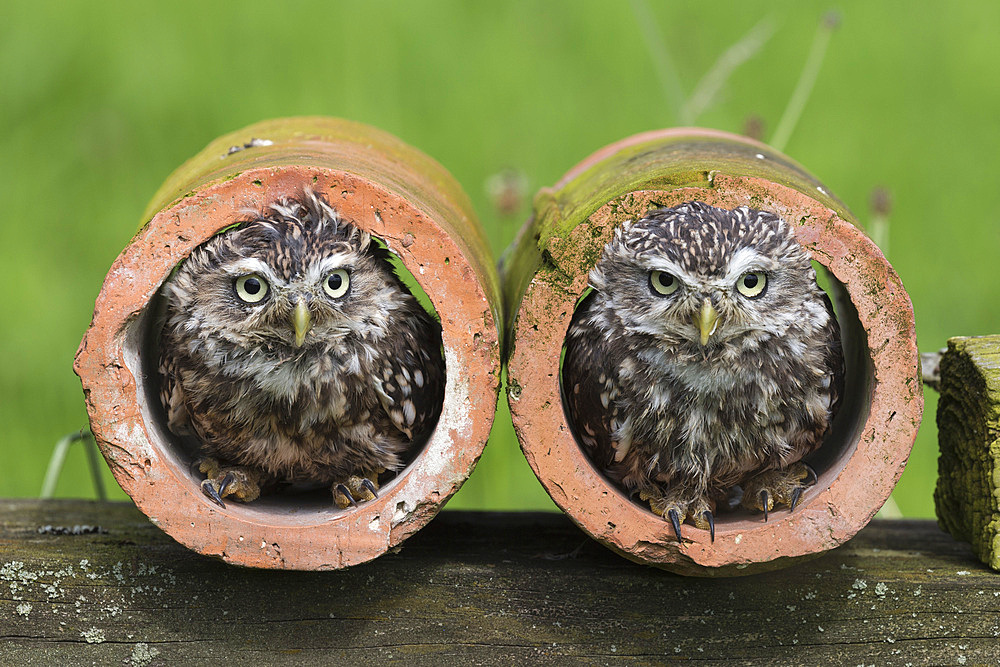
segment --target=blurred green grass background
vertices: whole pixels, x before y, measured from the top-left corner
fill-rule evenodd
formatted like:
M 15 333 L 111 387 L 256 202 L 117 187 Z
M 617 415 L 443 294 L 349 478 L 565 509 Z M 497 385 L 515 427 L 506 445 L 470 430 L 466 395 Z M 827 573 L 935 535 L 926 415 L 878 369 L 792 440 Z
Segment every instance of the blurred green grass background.
M 741 133 L 749 117 L 761 119 L 765 141 L 773 135 L 826 10 L 837 9 L 841 18 L 810 98 L 784 151 L 809 169 L 866 221 L 872 189 L 881 185 L 892 193 L 890 258 L 914 301 L 921 350 L 935 350 L 950 336 L 1000 333 L 996 263 L 1000 241 L 1000 5 L 992 2 L 938 3 L 747 1 L 737 3 L 651 2 L 642 20 L 629 2 L 566 0 L 555 2 L 308 2 L 223 4 L 179 0 L 169 3 L 111 2 L 6 2 L 0 9 L 0 271 L 6 307 L 0 318 L 0 496 L 37 496 L 54 442 L 87 423 L 80 386 L 70 367 L 105 273 L 131 236 L 147 201 L 169 173 L 218 135 L 266 118 L 306 114 L 335 115 L 379 126 L 436 158 L 456 176 L 471 197 L 498 257 L 528 214 L 529 193 L 555 182 L 570 166 L 603 145 L 637 132 L 678 124 L 679 103 L 646 45 L 641 26 L 661 36 L 681 88 L 688 93 L 722 53 L 768 16 L 774 31 L 761 50 L 729 77 L 711 106 L 697 118 L 697 124 Z M 489 444 L 477 470 L 449 507 L 508 509 L 553 507 L 519 453 L 503 400 Z M 905 516 L 932 517 L 936 464 L 935 393 L 928 391 L 924 424 L 894 499 Z M 94 491 L 79 447 L 71 452 L 56 494 L 91 498 Z M 487 183 L 505 169 L 521 174 L 526 197 L 510 210 L 498 207 Z M 107 472 L 115 497 L 124 496 Z

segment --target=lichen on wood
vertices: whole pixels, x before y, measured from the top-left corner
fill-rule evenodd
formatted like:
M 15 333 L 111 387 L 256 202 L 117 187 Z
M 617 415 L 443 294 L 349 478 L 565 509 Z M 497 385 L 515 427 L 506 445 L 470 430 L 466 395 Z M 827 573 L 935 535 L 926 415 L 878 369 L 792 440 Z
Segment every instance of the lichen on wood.
M 1000 632 L 1000 579 L 930 521 L 875 521 L 845 547 L 785 570 L 750 577 L 693 581 L 629 562 L 585 537 L 565 516 L 553 513 L 446 512 L 398 549 L 373 562 L 334 572 L 270 572 L 230 566 L 187 550 L 152 525 L 131 504 L 70 501 L 0 500 L 0 665 L 317 664 L 496 665 L 525 664 L 661 664 L 669 660 L 706 661 L 718 664 L 994 664 Z M 48 526 L 100 525 L 101 532 L 38 531 Z
M 940 452 L 938 481 L 934 496 L 939 524 L 956 538 L 970 542 L 979 558 L 995 570 L 1000 570 L 1000 335 L 981 337 L 957 337 L 948 341 L 948 347 L 940 362 L 940 395 L 937 414 Z

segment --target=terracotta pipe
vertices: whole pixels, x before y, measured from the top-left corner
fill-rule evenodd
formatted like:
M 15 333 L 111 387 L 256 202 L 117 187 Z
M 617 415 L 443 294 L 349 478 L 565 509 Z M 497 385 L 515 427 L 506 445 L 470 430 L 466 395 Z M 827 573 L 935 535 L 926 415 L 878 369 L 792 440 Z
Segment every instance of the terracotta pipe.
M 554 187 L 541 191 L 535 200 L 534 214 L 506 254 L 501 268 L 508 316 L 508 397 L 515 429 L 528 462 L 554 501 L 591 536 L 628 558 L 681 573 L 707 576 L 741 574 L 773 569 L 838 546 L 856 534 L 883 505 L 902 472 L 919 426 L 923 406 L 912 305 L 897 275 L 845 206 L 799 165 L 759 142 L 721 132 L 689 128 L 658 131 L 634 136 L 599 150 L 569 171 Z M 747 512 L 719 513 L 714 544 L 707 531 L 688 529 L 679 543 L 668 522 L 630 498 L 595 469 L 573 438 L 560 398 L 560 354 L 575 304 L 587 286 L 587 278 L 616 226 L 655 207 L 672 206 L 694 199 L 727 209 L 743 205 L 774 212 L 796 227 L 796 238 L 831 275 L 831 287 L 843 333 L 848 365 L 846 395 L 831 434 L 812 461 L 820 476 L 794 511 L 772 511 L 769 522 Z
M 470 474 L 482 452 L 490 430 L 499 388 L 500 356 L 496 322 L 501 321 L 499 284 L 485 237 L 461 188 L 440 164 L 392 136 L 365 125 L 328 118 L 292 118 L 260 123 L 217 139 L 168 178 L 147 209 L 142 227 L 112 265 L 97 301 L 93 321 L 80 346 L 74 366 L 84 388 L 92 430 L 118 482 L 150 520 L 180 542 L 197 551 L 247 566 L 294 569 L 335 569 L 367 561 L 396 546 L 427 523 Z M 441 319 L 447 371 L 444 409 L 434 434 L 413 461 L 381 489 L 377 499 L 346 510 L 337 509 L 328 494 L 265 497 L 251 504 L 231 502 L 222 510 L 199 490 L 200 477 L 190 472 L 191 455 L 182 450 L 168 431 L 157 399 L 156 340 L 152 314 L 159 288 L 174 267 L 198 245 L 251 210 L 258 211 L 282 197 L 300 194 L 305 186 L 323 194 L 341 215 L 385 242 L 429 296 Z

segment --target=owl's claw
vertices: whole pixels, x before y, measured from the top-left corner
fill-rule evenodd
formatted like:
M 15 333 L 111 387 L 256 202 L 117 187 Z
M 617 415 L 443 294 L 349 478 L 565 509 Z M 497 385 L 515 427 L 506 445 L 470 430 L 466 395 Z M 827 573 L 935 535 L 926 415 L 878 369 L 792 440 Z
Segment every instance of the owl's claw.
M 262 474 L 258 471 L 244 466 L 222 467 L 218 460 L 211 458 L 206 458 L 195 461 L 199 471 L 207 476 L 201 483 L 201 489 L 206 496 L 221 508 L 227 508 L 223 498 L 233 497 L 244 502 L 250 502 L 259 498 L 262 481 Z
M 201 489 L 206 496 L 224 510 L 226 506 L 212 479 L 206 479 L 201 482 Z
M 335 487 L 335 494 L 339 493 L 342 496 L 346 499 L 348 504 L 353 507 L 357 507 L 358 503 L 357 502 L 346 485 L 342 484 L 337 484 Z M 340 503 L 338 500 L 338 506 Z
M 218 492 L 220 496 L 225 496 L 227 490 L 232 487 L 236 480 L 235 476 L 231 472 L 227 472 L 223 477 L 219 484 Z
M 790 504 L 790 512 L 794 510 L 800 499 L 802 493 L 804 489 L 803 487 L 796 487 L 793 492 Z
M 809 465 L 803 462 L 799 462 L 799 465 L 805 468 L 807 476 L 803 483 L 804 486 L 802 488 L 808 487 L 814 485 L 818 480 L 818 476 L 815 470 Z
M 709 531 L 710 539 L 714 544 L 715 530 L 714 515 L 707 497 L 697 497 L 693 499 L 686 495 L 683 489 L 671 489 L 664 495 L 660 491 L 653 489 L 639 491 L 640 499 L 648 502 L 652 511 L 670 522 L 678 542 L 682 541 L 681 526 L 689 516 L 691 521 L 697 528 Z
M 764 522 L 768 520 L 770 511 L 777 505 L 787 505 L 790 512 L 798 505 L 805 490 L 816 483 L 819 477 L 809 465 L 799 462 L 784 470 L 772 470 L 761 473 L 743 483 L 744 493 L 742 504 L 746 509 L 763 512 Z
M 707 509 L 702 511 L 701 515 L 708 524 L 710 532 L 710 539 L 713 544 L 714 542 L 715 533 L 715 529 L 714 516 L 710 510 Z
M 680 517 L 677 508 L 670 508 L 667 513 L 669 519 L 673 527 L 678 542 L 682 541 L 680 523 Z
M 378 497 L 377 473 L 373 472 L 364 476 L 353 475 L 344 481 L 334 484 L 333 489 L 334 502 L 339 508 L 357 507 L 359 502 L 371 501 Z M 376 481 L 371 480 L 373 476 Z

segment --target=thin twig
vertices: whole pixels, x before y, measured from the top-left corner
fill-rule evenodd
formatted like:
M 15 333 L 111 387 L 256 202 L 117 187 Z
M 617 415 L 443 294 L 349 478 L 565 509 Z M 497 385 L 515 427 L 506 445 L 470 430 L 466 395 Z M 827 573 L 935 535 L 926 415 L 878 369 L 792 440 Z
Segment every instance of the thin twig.
M 839 15 L 834 12 L 828 12 L 820 22 L 804 67 L 796 86 L 772 138 L 771 145 L 779 151 L 783 151 L 801 116 L 816 81 L 826 53 L 832 34 L 839 25 Z
M 100 461 L 98 449 L 95 440 L 89 430 L 83 439 L 83 443 L 87 456 L 93 482 L 97 498 L 101 501 L 107 501 L 107 496 L 102 475 L 102 467 Z
M 681 111 L 681 122 L 686 125 L 693 124 L 697 119 L 713 102 L 719 91 L 737 68 L 758 53 L 770 38 L 775 30 L 774 22 L 768 17 L 755 24 L 747 34 L 721 54 L 712 67 L 701 79 Z
M 82 442 L 86 453 L 96 494 L 99 500 L 106 501 L 107 496 L 102 477 L 102 470 L 96 444 L 88 428 L 72 433 L 59 440 L 55 446 L 48 465 L 39 498 L 48 499 L 54 497 L 55 490 L 71 445 L 76 442 Z
M 661 89 L 671 107 L 675 118 L 682 119 L 681 112 L 685 107 L 685 96 L 677 70 L 669 53 L 661 33 L 657 28 L 653 15 L 646 0 L 631 0 L 631 6 L 659 80 Z
M 55 489 L 70 446 L 75 442 L 84 439 L 86 431 L 82 430 L 70 434 L 59 440 L 55 446 L 54 450 L 49 462 L 40 495 L 41 499 L 48 499 L 53 497 Z
M 867 227 L 872 239 L 886 257 L 889 258 L 889 241 L 890 217 L 892 206 L 891 194 L 885 187 L 875 187 L 872 192 L 870 199 L 870 206 L 871 212 L 870 221 Z

